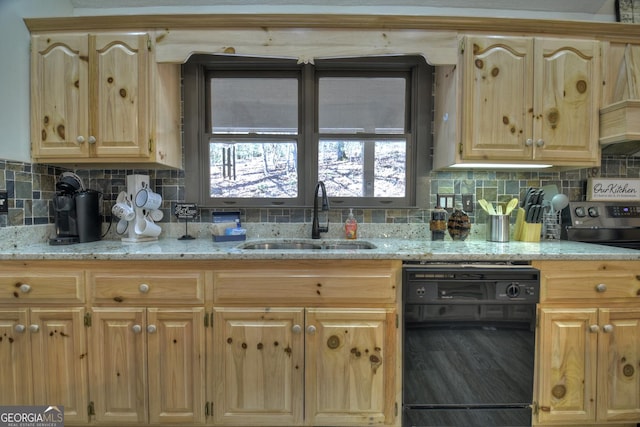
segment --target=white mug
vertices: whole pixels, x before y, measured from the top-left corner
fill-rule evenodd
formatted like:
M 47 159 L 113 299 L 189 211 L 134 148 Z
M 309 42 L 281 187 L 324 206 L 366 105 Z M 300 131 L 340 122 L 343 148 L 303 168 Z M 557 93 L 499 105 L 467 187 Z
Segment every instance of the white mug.
M 150 210 L 147 215 L 150 218 L 155 222 L 159 222 L 163 219 L 164 215 L 163 211 L 161 210 Z
M 118 219 L 122 219 L 128 221 L 130 221 L 134 219 L 136 215 L 135 211 L 131 205 L 127 202 L 117 202 L 112 208 L 112 212 Z
M 154 223 L 151 219 L 144 217 L 140 217 L 136 220 L 134 229 L 135 233 L 142 236 L 153 237 L 157 237 L 161 232 L 161 227 Z
M 117 224 L 116 229 L 116 231 L 118 235 L 122 235 L 126 232 L 128 228 L 129 222 L 123 219 L 120 219 Z
M 138 208 L 143 208 L 149 210 L 154 210 L 158 209 L 161 205 L 162 201 L 162 196 L 154 192 L 147 187 L 144 187 L 138 191 L 135 197 L 135 203 Z

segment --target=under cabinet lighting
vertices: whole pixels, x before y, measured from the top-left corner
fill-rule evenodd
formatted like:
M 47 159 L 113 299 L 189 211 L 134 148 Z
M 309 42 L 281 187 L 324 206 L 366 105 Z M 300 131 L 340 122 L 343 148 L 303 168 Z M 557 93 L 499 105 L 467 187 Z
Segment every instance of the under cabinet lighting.
M 554 165 L 546 164 L 528 164 L 488 163 L 464 163 L 460 164 L 455 164 L 448 167 L 453 168 L 478 168 L 515 169 L 534 169 L 539 168 L 539 169 L 552 167 Z

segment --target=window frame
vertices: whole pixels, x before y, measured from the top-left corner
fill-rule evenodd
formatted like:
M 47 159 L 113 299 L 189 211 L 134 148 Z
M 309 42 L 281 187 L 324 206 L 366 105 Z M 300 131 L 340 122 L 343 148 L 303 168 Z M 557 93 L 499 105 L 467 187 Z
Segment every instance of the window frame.
M 407 76 L 406 97 L 408 112 L 405 116 L 406 134 L 388 135 L 389 139 L 408 136 L 406 156 L 406 198 L 365 197 L 329 197 L 333 207 L 388 208 L 428 207 L 432 139 L 431 130 L 433 103 L 433 69 L 421 56 L 374 56 L 358 58 L 317 59 L 314 64 L 299 64 L 296 60 L 288 59 L 243 57 L 227 55 L 194 55 L 183 66 L 185 177 L 185 198 L 207 208 L 263 208 L 308 207 L 313 204 L 313 194 L 318 178 L 318 147 L 320 135 L 318 127 L 317 102 L 318 78 L 322 76 L 349 76 L 360 77 L 397 76 L 401 74 Z M 247 75 L 264 73 L 270 77 L 283 73 L 290 77 L 292 72 L 298 72 L 300 76 L 299 95 L 298 136 L 291 139 L 298 139 L 298 198 L 210 198 L 209 190 L 208 158 L 210 129 L 207 129 L 207 77 L 210 72 L 231 75 L 236 70 Z M 344 136 L 350 139 L 370 138 L 372 134 L 322 134 L 330 138 Z

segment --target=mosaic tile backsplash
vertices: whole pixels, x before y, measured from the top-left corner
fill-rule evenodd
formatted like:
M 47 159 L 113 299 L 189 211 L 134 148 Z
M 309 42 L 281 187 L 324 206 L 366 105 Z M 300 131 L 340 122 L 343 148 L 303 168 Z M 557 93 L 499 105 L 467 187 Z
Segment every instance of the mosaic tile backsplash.
M 619 177 L 640 178 L 640 157 L 603 157 L 601 168 L 564 171 L 489 171 L 481 170 L 432 172 L 430 176 L 431 184 L 429 209 L 357 209 L 353 211 L 360 223 L 428 223 L 430 211 L 436 204 L 436 194 L 453 194 L 457 202 L 461 202 L 463 195 L 473 195 L 474 211 L 470 213 L 471 221 L 484 221 L 483 213 L 477 206 L 477 200 L 482 198 L 494 204 L 507 201 L 512 197 L 520 197 L 528 187 L 537 187 L 554 184 L 573 201 L 584 199 L 587 177 Z M 0 214 L 0 227 L 44 224 L 53 223 L 52 197 L 55 193 L 55 184 L 58 177 L 65 169 L 44 165 L 23 163 L 0 160 L 0 191 L 8 191 L 9 214 Z M 126 190 L 126 176 L 133 174 L 149 175 L 152 186 L 163 198 L 164 222 L 178 222 L 173 213 L 174 204 L 184 201 L 184 175 L 182 171 L 168 170 L 79 170 L 73 171 L 82 178 L 86 188 L 98 190 L 103 194 L 103 210 L 106 222 L 110 222 L 110 209 L 120 192 Z M 311 208 L 241 209 L 243 222 L 259 222 L 290 223 L 311 222 Z M 348 209 L 331 209 L 330 222 L 343 222 L 348 214 Z M 211 222 L 211 210 L 201 209 L 200 222 Z

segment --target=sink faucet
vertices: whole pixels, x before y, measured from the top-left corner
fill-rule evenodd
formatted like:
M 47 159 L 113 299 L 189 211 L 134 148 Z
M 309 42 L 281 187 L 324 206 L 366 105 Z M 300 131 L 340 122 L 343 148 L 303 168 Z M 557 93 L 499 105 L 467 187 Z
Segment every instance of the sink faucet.
M 327 195 L 325 186 L 323 182 L 319 181 L 316 185 L 314 195 L 314 206 L 313 210 L 312 231 L 312 239 L 319 239 L 321 232 L 328 233 L 329 219 L 327 214 L 327 225 L 323 227 L 319 226 L 318 213 L 318 203 L 319 191 L 322 190 L 322 200 L 321 211 L 329 211 L 329 203 Z

